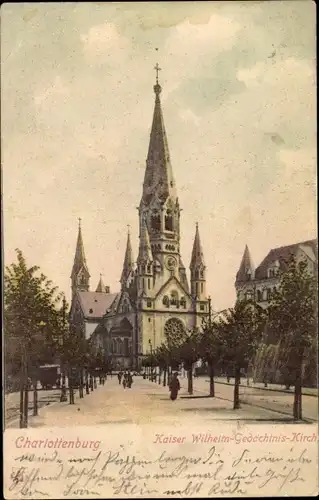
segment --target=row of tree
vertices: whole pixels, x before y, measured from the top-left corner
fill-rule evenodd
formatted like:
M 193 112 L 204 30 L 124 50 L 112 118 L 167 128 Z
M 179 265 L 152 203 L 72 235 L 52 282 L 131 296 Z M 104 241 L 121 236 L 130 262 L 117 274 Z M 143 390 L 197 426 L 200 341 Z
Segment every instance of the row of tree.
M 62 368 L 61 401 L 67 401 L 65 380 L 68 380 L 70 403 L 74 404 L 74 387 L 79 387 L 80 397 L 84 397 L 84 387 L 87 394 L 94 389 L 95 382 L 94 378 L 97 373 L 107 373 L 111 368 L 110 360 L 106 358 L 101 350 L 97 350 L 90 342 L 70 329 L 67 316 L 68 306 L 64 296 L 40 270 L 37 266 L 28 267 L 21 250 L 17 250 L 17 261 L 6 267 L 4 279 L 5 290 L 4 297 L 4 345 L 5 367 L 5 386 L 13 388 L 17 384 L 20 390 L 20 427 L 27 427 L 28 406 L 30 382 L 33 386 L 34 415 L 37 415 L 37 383 L 39 376 L 39 366 L 46 364 L 59 364 Z
M 242 370 L 247 372 L 252 365 L 255 372 L 261 360 L 269 364 L 275 351 L 278 368 L 282 373 L 287 387 L 293 385 L 295 389 L 293 411 L 294 419 L 302 419 L 302 386 L 305 364 L 311 354 L 317 358 L 317 279 L 308 269 L 307 262 L 298 262 L 292 257 L 287 264 L 287 271 L 282 275 L 280 288 L 273 296 L 269 307 L 265 310 L 250 301 L 239 301 L 216 320 L 209 319 L 200 330 L 194 330 L 185 334 L 183 338 L 166 338 L 165 343 L 152 352 L 143 362 L 144 366 L 149 368 L 150 376 L 154 379 L 154 368 L 158 366 L 158 380 L 161 384 L 161 373 L 164 377 L 163 382 L 165 386 L 167 374 L 183 365 L 188 374 L 188 393 L 193 394 L 193 365 L 200 359 L 208 364 L 210 378 L 210 395 L 215 396 L 214 375 L 217 367 L 235 378 L 233 409 L 240 408 L 239 387 Z M 264 365 L 263 378 L 266 386 L 269 379 L 269 369 Z

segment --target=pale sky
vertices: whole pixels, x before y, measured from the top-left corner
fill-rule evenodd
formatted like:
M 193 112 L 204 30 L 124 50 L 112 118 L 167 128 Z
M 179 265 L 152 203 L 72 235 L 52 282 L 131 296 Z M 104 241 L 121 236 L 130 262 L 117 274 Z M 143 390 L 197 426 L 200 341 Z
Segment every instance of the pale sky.
M 235 298 L 234 282 L 246 242 L 256 266 L 271 248 L 316 237 L 316 97 L 315 64 L 315 3 L 310 1 L 286 1 L 278 2 L 230 2 L 128 3 L 6 4 L 2 6 L 1 58 L 2 62 L 2 145 L 5 265 L 15 260 L 15 247 L 22 250 L 29 265 L 37 265 L 70 299 L 70 279 L 78 228 L 78 217 L 82 218 L 84 245 L 91 278 L 91 289 L 96 290 L 100 272 L 112 291 L 118 291 L 126 240 L 127 224 L 131 226 L 133 250 L 136 258 L 138 249 L 138 216 L 136 208 L 140 202 L 154 102 L 155 62 L 161 65 L 162 106 L 173 168 L 181 207 L 182 259 L 188 269 L 197 220 L 199 225 L 207 269 L 207 289 L 216 310 L 232 306 Z

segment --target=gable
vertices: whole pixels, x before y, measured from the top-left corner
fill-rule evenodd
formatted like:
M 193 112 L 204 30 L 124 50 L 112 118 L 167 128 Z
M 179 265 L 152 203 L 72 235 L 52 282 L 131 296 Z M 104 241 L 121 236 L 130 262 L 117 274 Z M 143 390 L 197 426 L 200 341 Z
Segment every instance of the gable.
M 176 277 L 171 277 L 161 288 L 156 295 L 154 305 L 156 309 L 163 309 L 165 310 L 173 308 L 174 309 L 189 310 L 192 304 L 192 300 L 190 295 Z
M 124 291 L 119 294 L 119 297 L 116 303 L 116 306 L 115 311 L 118 313 L 128 313 L 132 311 L 132 306 L 130 298 L 128 292 Z

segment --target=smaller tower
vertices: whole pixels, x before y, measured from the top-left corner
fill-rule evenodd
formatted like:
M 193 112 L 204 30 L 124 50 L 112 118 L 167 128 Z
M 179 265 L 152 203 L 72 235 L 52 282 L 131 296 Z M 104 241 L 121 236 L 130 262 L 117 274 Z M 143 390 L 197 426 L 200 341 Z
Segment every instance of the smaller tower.
M 191 295 L 198 300 L 206 300 L 206 268 L 204 260 L 203 251 L 200 239 L 198 223 L 196 223 L 196 229 L 193 247 L 191 261 L 190 265 L 191 279 Z
M 141 222 L 140 238 L 139 247 L 139 252 L 137 262 L 138 288 L 138 292 L 140 296 L 143 292 L 148 296 L 150 291 L 153 287 L 153 257 L 151 247 L 149 234 L 146 223 L 145 218 Z
M 128 227 L 127 243 L 124 260 L 122 272 L 120 281 L 122 288 L 123 289 L 129 288 L 128 287 L 128 280 L 132 273 L 134 269 L 134 264 L 133 255 L 130 236 L 130 231 Z
M 101 273 L 100 275 L 100 279 L 96 289 L 96 292 L 101 293 L 106 293 L 106 288 L 103 282 L 102 275 Z
M 74 260 L 74 262 L 71 274 L 71 278 L 72 284 L 71 283 L 72 291 L 72 295 L 74 295 L 76 291 L 89 291 L 89 282 L 90 276 L 85 256 L 83 240 L 82 235 L 81 224 L 81 220 L 79 217 L 79 222 L 78 235 Z
M 236 276 L 236 284 L 238 283 L 248 282 L 254 279 L 255 275 L 255 270 L 250 254 L 249 250 L 247 245 L 246 245 L 239 269 Z

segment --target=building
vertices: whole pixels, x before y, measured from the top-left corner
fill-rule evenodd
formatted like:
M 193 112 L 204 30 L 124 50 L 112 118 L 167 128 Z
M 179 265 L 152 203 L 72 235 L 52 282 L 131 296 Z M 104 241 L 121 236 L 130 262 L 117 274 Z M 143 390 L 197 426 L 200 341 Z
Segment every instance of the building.
M 248 247 L 246 245 L 240 266 L 236 276 L 235 286 L 238 300 L 244 299 L 253 300 L 262 307 L 266 308 L 269 304 L 273 292 L 278 289 L 280 282 L 280 275 L 287 269 L 288 261 L 292 256 L 296 258 L 297 262 L 303 260 L 307 262 L 308 268 L 312 273 L 316 273 L 317 265 L 317 240 L 311 240 L 277 248 L 271 249 L 259 266 L 255 269 Z
M 112 356 L 119 366 L 137 366 L 141 361 L 142 356 L 148 353 L 161 344 L 170 336 L 178 336 L 201 325 L 203 319 L 208 313 L 208 301 L 206 293 L 206 269 L 198 224 L 196 226 L 190 268 L 190 283 L 182 260 L 180 244 L 180 221 L 181 213 L 168 145 L 160 99 L 161 89 L 157 73 L 156 84 L 154 85 L 155 103 L 142 193 L 138 212 L 139 234 L 138 260 L 134 261 L 130 233 L 128 233 L 124 260 L 120 280 L 121 290 L 113 295 L 104 285 L 101 279 L 95 292 L 89 291 L 89 282 L 90 276 L 84 253 L 82 235 L 80 226 L 71 279 L 72 283 L 72 301 L 70 317 L 70 323 L 88 337 L 92 335 L 97 345 L 103 346 Z

